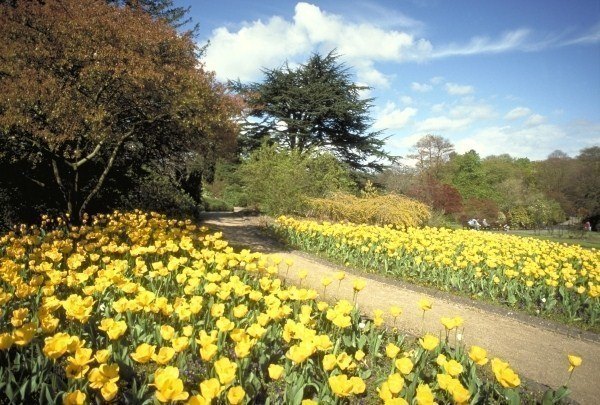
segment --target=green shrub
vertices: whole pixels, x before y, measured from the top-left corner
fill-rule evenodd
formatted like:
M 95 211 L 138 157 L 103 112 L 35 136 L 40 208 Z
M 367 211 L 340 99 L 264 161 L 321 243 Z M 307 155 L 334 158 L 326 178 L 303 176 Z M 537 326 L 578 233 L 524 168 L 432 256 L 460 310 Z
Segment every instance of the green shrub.
M 265 213 L 272 214 L 300 214 L 305 211 L 307 198 L 323 197 L 337 191 L 350 191 L 354 185 L 350 177 L 348 169 L 332 155 L 328 153 L 319 153 L 315 151 L 302 153 L 280 149 L 277 145 L 267 146 L 266 145 L 251 154 L 249 158 L 243 162 L 238 171 L 241 182 L 244 186 L 249 204 L 255 206 Z
M 204 196 L 203 199 L 204 211 L 215 212 L 233 211 L 233 206 L 227 202 L 210 196 Z

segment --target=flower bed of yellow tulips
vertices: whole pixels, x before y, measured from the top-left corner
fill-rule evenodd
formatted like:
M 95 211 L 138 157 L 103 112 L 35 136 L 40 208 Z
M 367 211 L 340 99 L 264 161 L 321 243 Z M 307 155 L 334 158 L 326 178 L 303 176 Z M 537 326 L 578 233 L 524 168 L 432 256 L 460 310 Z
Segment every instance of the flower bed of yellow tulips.
M 47 220 L 39 227 L 23 227 L 0 237 L 0 403 L 174 403 L 207 404 L 211 403 L 324 404 L 367 402 L 404 403 L 517 403 L 521 381 L 508 364 L 496 358 L 488 362 L 486 350 L 478 347 L 452 347 L 433 330 L 417 341 L 382 328 L 384 312 L 378 310 L 373 321 L 363 318 L 349 301 L 330 303 L 319 301 L 314 290 L 285 285 L 276 275 L 290 265 L 277 258 L 244 251 L 235 253 L 218 234 L 211 234 L 189 222 L 170 220 L 157 214 L 117 212 L 92 218 L 87 225 L 77 228 Z M 496 377 L 492 382 L 481 378 L 480 367 L 490 367 Z M 444 322 L 446 330 L 459 328 L 463 321 L 455 318 Z M 390 308 L 392 318 L 400 316 L 401 308 Z M 365 286 L 355 284 L 356 295 Z M 571 367 L 579 365 L 575 356 Z
M 457 290 L 474 298 L 478 297 L 537 314 L 545 315 L 585 327 L 598 330 L 600 323 L 600 251 L 535 239 L 495 233 L 437 228 L 411 228 L 400 230 L 385 227 L 300 220 L 280 216 L 276 225 L 279 232 L 291 244 L 303 250 L 322 253 L 331 258 L 358 267 L 445 290 Z

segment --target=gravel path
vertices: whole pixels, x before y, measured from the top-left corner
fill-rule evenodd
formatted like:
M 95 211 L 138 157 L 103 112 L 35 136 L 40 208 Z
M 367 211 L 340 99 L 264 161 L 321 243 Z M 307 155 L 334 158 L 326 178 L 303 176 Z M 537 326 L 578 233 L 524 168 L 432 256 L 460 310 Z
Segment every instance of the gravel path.
M 533 317 L 513 314 L 485 304 L 475 303 L 432 290 L 362 274 L 344 268 L 348 274 L 338 290 L 337 280 L 328 287 L 326 299 L 343 298 L 351 300 L 353 295 L 352 286 L 353 280 L 361 278 L 367 281 L 367 286 L 358 294 L 358 306 L 362 312 L 371 315 L 374 309 L 388 310 L 393 304 L 404 309 L 396 324 L 398 328 L 414 335 L 421 335 L 422 313 L 417 305 L 418 300 L 424 297 L 433 301 L 433 309 L 426 314 L 423 330 L 438 334 L 443 328 L 439 320 L 443 316 L 452 317 L 459 314 L 465 321 L 462 339 L 467 346 L 478 345 L 487 349 L 489 357 L 498 357 L 509 362 L 521 376 L 538 383 L 556 388 L 564 384 L 568 376 L 567 354 L 578 354 L 584 359 L 582 365 L 577 368 L 569 385 L 572 391 L 571 398 L 584 405 L 600 404 L 600 336 L 545 322 Z M 294 263 L 288 273 L 289 282 L 300 284 L 297 274 L 300 269 L 308 269 L 308 277 L 301 283 L 322 293 L 321 279 L 332 275 L 341 268 L 301 252 L 291 251 L 267 236 L 264 230 L 265 220 L 257 217 L 246 217 L 237 215 L 212 213 L 205 216 L 204 223 L 214 229 L 222 231 L 226 240 L 236 247 L 246 247 L 259 252 L 277 254 L 285 259 L 292 259 Z

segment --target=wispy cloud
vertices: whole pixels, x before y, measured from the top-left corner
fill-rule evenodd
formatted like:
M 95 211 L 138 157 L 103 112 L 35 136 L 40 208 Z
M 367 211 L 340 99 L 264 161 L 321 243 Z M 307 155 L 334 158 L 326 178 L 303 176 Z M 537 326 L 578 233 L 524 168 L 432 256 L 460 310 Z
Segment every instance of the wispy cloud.
M 416 92 L 420 92 L 422 93 L 431 91 L 433 88 L 433 86 L 429 84 L 425 83 L 412 82 L 411 85 L 411 89 Z
M 474 37 L 466 44 L 450 44 L 434 49 L 431 55 L 432 58 L 441 58 L 453 56 L 462 56 L 478 54 L 495 53 L 499 53 L 513 50 L 521 48 L 527 43 L 526 41 L 530 34 L 530 29 L 522 28 L 504 33 L 501 38 L 494 40 L 487 37 Z
M 450 95 L 466 95 L 471 94 L 475 91 L 474 90 L 473 86 L 467 85 L 462 85 L 454 83 L 447 83 L 446 82 L 445 87 L 446 92 Z
M 600 21 L 589 30 L 589 31 L 577 37 L 563 41 L 560 45 L 566 46 L 570 45 L 589 44 L 594 44 L 600 42 Z
M 504 117 L 507 120 L 513 121 L 518 119 L 523 118 L 531 114 L 531 110 L 529 108 L 525 107 L 516 107 L 508 112 Z

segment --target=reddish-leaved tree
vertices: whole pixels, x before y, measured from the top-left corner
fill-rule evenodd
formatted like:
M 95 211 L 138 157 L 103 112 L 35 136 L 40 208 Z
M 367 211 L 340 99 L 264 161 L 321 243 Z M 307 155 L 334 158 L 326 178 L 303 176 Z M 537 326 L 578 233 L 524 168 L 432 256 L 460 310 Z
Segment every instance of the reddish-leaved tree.
M 113 6 L 102 0 L 47 0 L 43 2 L 19 1 L 14 6 L 0 3 L 0 151 L 0 157 L 18 174 L 45 193 L 57 189 L 64 200 L 64 211 L 77 221 L 105 183 L 117 161 L 123 158 L 166 163 L 173 159 L 181 165 L 182 157 L 213 155 L 223 145 L 231 143 L 235 129 L 230 118 L 238 108 L 212 74 L 204 69 L 198 58 L 198 50 L 190 36 L 179 34 L 168 24 L 133 8 Z

